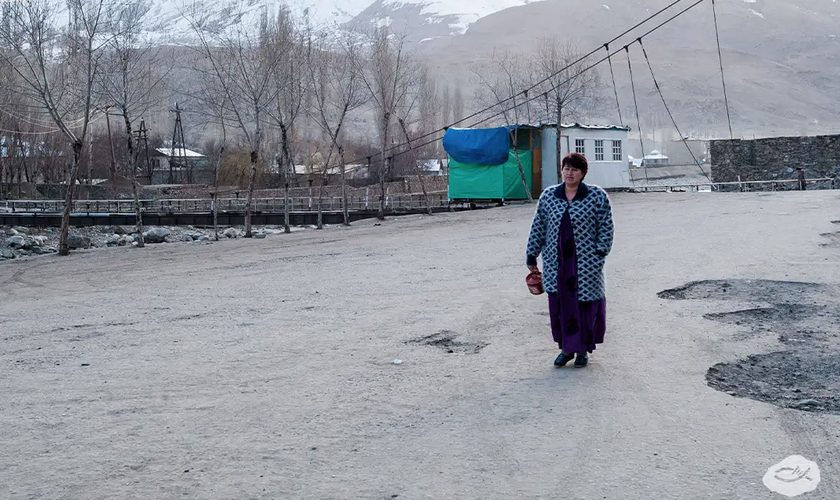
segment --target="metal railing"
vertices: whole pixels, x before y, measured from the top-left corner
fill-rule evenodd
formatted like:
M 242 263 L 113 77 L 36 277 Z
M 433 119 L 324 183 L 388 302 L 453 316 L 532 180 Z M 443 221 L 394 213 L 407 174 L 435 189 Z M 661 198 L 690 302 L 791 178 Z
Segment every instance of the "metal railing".
M 150 199 L 140 201 L 143 213 L 168 214 L 191 213 L 208 213 L 212 211 L 213 199 Z M 73 202 L 72 214 L 131 214 L 135 212 L 134 200 L 78 200 Z M 65 205 L 63 200 L 9 200 L 0 202 L 0 211 L 7 213 L 31 213 L 54 214 L 62 213 Z M 426 200 L 423 194 L 411 194 L 409 195 L 387 195 L 385 201 L 385 209 L 391 211 L 426 209 Z M 252 212 L 267 213 L 284 213 L 286 204 L 285 198 L 255 198 L 252 202 Z M 378 196 L 348 196 L 347 209 L 353 211 L 377 210 L 380 202 Z M 317 197 L 289 197 L 289 211 L 294 212 L 317 212 L 319 201 Z M 218 212 L 244 213 L 247 206 L 246 198 L 224 198 L 216 200 Z M 339 212 L 344 209 L 342 197 L 325 197 L 320 200 L 322 212 Z M 449 207 L 448 195 L 442 193 L 429 194 L 430 203 L 433 208 Z
M 786 179 L 784 180 L 742 181 L 703 183 L 670 184 L 637 186 L 632 188 L 637 191 L 650 192 L 670 191 L 682 189 L 694 191 L 718 191 L 722 192 L 729 191 L 747 192 L 758 191 L 788 191 L 797 189 L 799 179 Z M 819 189 L 839 189 L 838 179 L 827 177 L 823 178 L 806 179 L 806 187 L 816 184 L 825 184 Z

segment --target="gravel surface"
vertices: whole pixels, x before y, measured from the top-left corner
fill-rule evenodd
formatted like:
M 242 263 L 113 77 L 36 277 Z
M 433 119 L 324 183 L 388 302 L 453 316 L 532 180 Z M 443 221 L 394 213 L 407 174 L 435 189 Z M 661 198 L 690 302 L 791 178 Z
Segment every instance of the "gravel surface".
M 840 415 L 788 408 L 714 389 L 707 380 L 710 367 L 739 364 L 761 355 L 755 366 L 807 372 L 837 339 L 815 335 L 814 350 L 797 350 L 790 362 L 773 358 L 791 349 L 792 333 L 775 326 L 784 313 L 713 315 L 782 306 L 828 307 L 840 276 L 840 249 L 822 246 L 840 211 L 837 191 L 726 194 L 698 193 L 615 194 L 616 246 L 608 261 L 608 332 L 586 369 L 555 369 L 546 299 L 527 294 L 523 252 L 534 206 L 390 219 L 253 240 L 234 239 L 208 245 L 151 245 L 144 250 L 128 247 L 10 260 L 0 267 L 0 498 L 94 499 L 253 498 L 326 499 L 775 499 L 761 481 L 768 468 L 794 453 L 819 463 L 823 481 L 807 498 L 840 499 Z M 830 325 L 792 308 L 793 321 L 815 331 L 830 332 Z M 656 296 L 698 281 L 708 285 L 684 289 L 684 300 Z M 730 298 L 716 293 L 726 281 L 746 295 Z M 783 300 L 755 298 L 779 282 Z

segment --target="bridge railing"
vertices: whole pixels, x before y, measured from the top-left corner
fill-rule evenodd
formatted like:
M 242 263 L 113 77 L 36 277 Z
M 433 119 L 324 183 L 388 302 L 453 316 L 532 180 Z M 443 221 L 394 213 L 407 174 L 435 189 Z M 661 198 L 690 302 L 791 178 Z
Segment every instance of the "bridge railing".
M 140 201 L 143 212 L 162 214 L 195 213 L 211 213 L 214 199 L 148 199 Z M 133 200 L 75 200 L 73 204 L 72 213 L 82 214 L 101 213 L 124 214 L 134 213 L 135 209 Z M 64 200 L 9 200 L 0 202 L 0 211 L 7 213 L 34 213 L 55 214 L 62 213 L 64 208 Z M 426 209 L 426 198 L 421 194 L 386 195 L 385 208 L 392 211 Z M 255 198 L 252 202 L 252 212 L 273 213 L 281 213 L 285 211 L 286 200 L 282 198 Z M 378 210 L 380 197 L 348 196 L 347 207 L 350 211 Z M 318 210 L 319 199 L 315 197 L 289 197 L 289 211 L 294 212 L 314 212 Z M 215 201 L 218 211 L 242 213 L 246 210 L 247 202 L 246 198 L 222 198 Z M 343 210 L 343 199 L 339 197 L 324 197 L 320 200 L 321 208 L 324 212 L 337 212 Z M 435 193 L 428 195 L 433 208 L 448 207 L 449 201 L 446 193 Z

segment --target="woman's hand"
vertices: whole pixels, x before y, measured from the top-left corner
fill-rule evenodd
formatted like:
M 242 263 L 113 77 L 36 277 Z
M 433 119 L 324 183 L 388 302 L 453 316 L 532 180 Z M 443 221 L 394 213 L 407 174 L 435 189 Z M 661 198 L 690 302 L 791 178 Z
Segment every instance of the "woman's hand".
M 528 268 L 532 273 L 540 273 L 540 271 L 538 267 L 536 266 L 529 265 Z

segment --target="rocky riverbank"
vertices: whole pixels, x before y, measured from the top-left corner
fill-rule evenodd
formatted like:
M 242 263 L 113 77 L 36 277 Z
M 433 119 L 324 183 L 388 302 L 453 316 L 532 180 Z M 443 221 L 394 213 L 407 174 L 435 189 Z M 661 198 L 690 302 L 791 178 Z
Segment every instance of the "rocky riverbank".
M 0 262 L 15 259 L 47 254 L 56 253 L 59 245 L 59 230 L 55 228 L 7 227 L 0 226 Z M 98 227 L 71 228 L 68 242 L 71 250 L 83 250 L 87 249 L 137 245 L 138 235 L 134 226 L 120 226 Z M 215 234 L 212 228 L 178 227 L 155 227 L 145 227 L 143 231 L 145 244 L 182 243 L 195 243 L 215 241 Z M 283 234 L 283 226 L 254 226 L 254 237 L 260 239 L 273 234 Z M 225 227 L 220 229 L 219 239 L 244 238 L 244 227 Z M 292 227 L 293 232 L 314 228 L 313 226 Z

